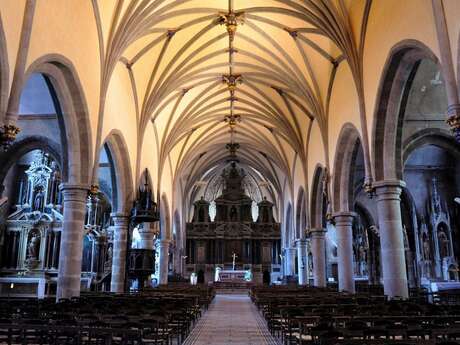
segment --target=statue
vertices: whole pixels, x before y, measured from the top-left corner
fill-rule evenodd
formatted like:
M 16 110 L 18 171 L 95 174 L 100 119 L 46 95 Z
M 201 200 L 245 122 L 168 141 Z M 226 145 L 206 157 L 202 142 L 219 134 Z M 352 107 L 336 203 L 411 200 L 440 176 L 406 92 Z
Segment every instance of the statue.
M 311 276 L 313 273 L 313 256 L 311 252 L 308 255 L 308 263 L 307 261 L 308 267 L 308 271 Z
M 107 252 L 107 262 L 112 262 L 113 252 L 113 247 L 111 246 L 109 246 Z
M 360 243 L 358 250 L 358 258 L 360 275 L 362 275 L 362 276 L 367 274 L 367 254 L 365 249 L 363 245 L 361 244 Z
M 29 241 L 28 248 L 28 259 L 33 259 L 37 260 L 39 257 L 40 237 L 37 232 L 33 232 L 32 236 Z
M 215 271 L 215 275 L 214 280 L 216 282 L 220 281 L 220 273 L 222 269 L 220 268 L 222 267 L 216 267 Z
M 444 231 L 441 231 L 438 236 L 439 240 L 440 253 L 440 257 L 441 259 L 449 256 L 449 241 Z
M 252 271 L 249 269 L 245 271 L 244 280 L 248 282 L 251 282 L 252 280 Z
M 426 236 L 424 236 L 423 239 L 423 249 L 424 259 L 428 261 L 431 257 L 430 252 L 430 244 Z
M 39 187 L 35 195 L 33 205 L 33 211 L 41 211 L 43 207 L 44 203 L 44 199 L 45 197 L 44 192 L 42 187 Z
M 190 277 L 190 281 L 191 285 L 197 285 L 197 274 L 194 272 L 192 272 Z

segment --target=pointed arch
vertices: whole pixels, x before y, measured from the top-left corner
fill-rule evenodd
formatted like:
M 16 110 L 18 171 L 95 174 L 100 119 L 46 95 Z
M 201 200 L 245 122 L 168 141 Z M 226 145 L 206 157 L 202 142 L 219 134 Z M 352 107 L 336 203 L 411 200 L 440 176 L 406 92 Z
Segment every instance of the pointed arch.
M 351 211 L 350 196 L 352 191 L 352 184 L 353 182 L 351 174 L 352 169 L 351 169 L 354 158 L 357 145 L 361 145 L 360 135 L 356 127 L 350 123 L 346 123 L 342 128 L 340 133 L 334 162 L 333 183 L 332 187 L 333 199 L 332 198 L 334 212 Z
M 68 162 L 67 179 L 62 182 L 85 184 L 90 184 L 90 170 L 92 166 L 92 134 L 89 119 L 89 113 L 84 92 L 77 73 L 72 63 L 66 57 L 56 54 L 49 54 L 39 58 L 32 63 L 27 70 L 24 79 L 27 80 L 34 73 L 41 73 L 48 79 L 58 100 L 59 106 L 57 110 L 59 124 L 61 128 L 62 155 L 63 160 Z
M 391 50 L 383 71 L 378 93 L 374 118 L 373 138 L 372 149 L 373 153 L 374 169 L 376 181 L 387 179 L 402 179 L 403 164 L 402 159 L 401 130 L 403 117 L 404 105 L 407 100 L 406 85 L 416 65 L 423 59 L 428 59 L 438 64 L 438 59 L 431 49 L 421 42 L 416 40 L 404 40 L 394 46 Z
M 449 132 L 434 128 L 430 128 L 419 131 L 410 137 L 404 142 L 402 154 L 402 163 L 404 164 L 412 152 L 421 147 L 425 145 L 433 145 L 438 147 L 443 148 L 451 153 L 457 157 L 457 159 L 460 159 L 460 153 L 458 147 L 458 145 L 453 137 Z
M 14 143 L 7 152 L 0 153 L 0 184 L 3 182 L 9 170 L 17 161 L 21 157 L 27 153 L 34 150 L 39 149 L 43 150 L 50 154 L 53 159 L 57 162 L 61 169 L 61 171 L 65 171 L 67 166 L 66 162 L 62 160 L 59 145 L 51 139 L 43 136 L 29 136 Z
M 124 213 L 128 213 L 132 205 L 131 204 L 134 197 L 133 184 L 133 180 L 129 154 L 126 142 L 121 131 L 114 129 L 109 133 L 104 142 L 107 146 L 112 156 L 114 167 L 116 186 L 115 190 L 116 192 L 116 198 L 114 206 L 116 212 Z
M 304 189 L 301 185 L 297 194 L 296 213 L 296 227 L 295 238 L 297 239 L 304 238 L 305 233 L 306 221 L 306 201 Z
M 284 239 L 285 247 L 289 247 L 293 245 L 293 239 L 294 241 L 293 232 L 293 224 L 292 205 L 290 201 L 289 201 L 286 208 L 285 218 L 284 221 L 285 225 L 284 230 Z
M 311 222 L 312 228 L 317 229 L 322 229 L 325 221 L 323 218 L 326 211 L 325 199 L 324 190 L 325 169 L 322 165 L 318 164 L 315 168 L 313 179 L 311 195 Z

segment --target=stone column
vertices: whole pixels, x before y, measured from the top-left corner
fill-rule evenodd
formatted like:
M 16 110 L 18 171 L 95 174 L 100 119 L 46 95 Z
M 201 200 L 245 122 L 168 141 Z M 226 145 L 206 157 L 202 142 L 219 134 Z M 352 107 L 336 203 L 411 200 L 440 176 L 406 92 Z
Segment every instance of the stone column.
M 296 241 L 297 253 L 298 275 L 298 284 L 301 285 L 308 285 L 309 283 L 308 268 L 309 267 L 308 263 L 308 259 L 307 240 L 303 239 L 300 239 Z
M 326 287 L 326 258 L 325 235 L 326 231 L 322 229 L 313 229 L 310 231 L 311 247 L 312 254 L 313 260 L 313 269 L 314 287 Z
M 158 247 L 159 249 L 159 258 L 160 262 L 159 267 L 160 268 L 159 275 L 159 284 L 162 285 L 167 285 L 168 281 L 168 270 L 169 256 L 169 252 L 170 240 L 161 240 Z
M 335 223 L 337 235 L 338 257 L 338 273 L 339 281 L 338 283 L 339 291 L 345 291 L 351 293 L 355 293 L 355 288 L 353 272 L 353 259 L 352 236 L 352 226 L 355 213 L 351 212 L 341 212 L 333 215 Z
M 121 213 L 113 213 L 111 216 L 114 224 L 113 228 L 114 234 L 113 238 L 112 259 L 111 292 L 119 293 L 123 293 L 125 290 L 126 262 L 127 248 L 127 240 L 129 220 L 128 215 Z
M 295 261 L 296 249 L 291 247 L 284 249 L 285 253 L 285 267 L 286 271 L 285 272 L 285 276 L 294 276 L 295 274 L 295 266 L 296 262 Z
M 182 248 L 178 248 L 176 247 L 174 258 L 174 267 L 175 273 L 180 275 L 182 276 L 184 271 L 183 268 L 183 263 L 184 261 L 182 257 L 184 256 L 184 252 Z
M 404 298 L 408 298 L 408 292 L 404 246 L 403 231 L 400 204 L 400 196 L 402 189 L 406 184 L 402 181 L 394 180 L 377 181 L 374 185 L 377 196 L 377 206 L 379 223 L 381 250 L 381 257 L 384 287 L 384 293 L 390 298 L 398 296 Z
M 80 295 L 81 268 L 82 262 L 82 251 L 84 227 L 86 208 L 86 202 L 88 194 L 88 187 L 85 185 L 69 184 L 61 184 L 60 188 L 63 198 L 63 216 L 59 262 L 59 269 L 56 300 L 65 299 Z

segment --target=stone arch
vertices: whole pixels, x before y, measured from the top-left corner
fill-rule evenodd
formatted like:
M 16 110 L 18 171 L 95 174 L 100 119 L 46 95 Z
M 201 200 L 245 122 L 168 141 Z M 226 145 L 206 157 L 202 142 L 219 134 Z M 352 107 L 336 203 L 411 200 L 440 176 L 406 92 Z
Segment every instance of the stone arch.
M 415 227 L 419 225 L 413 223 L 414 219 L 419 219 L 419 214 L 417 212 L 415 205 L 415 201 L 413 196 L 411 192 L 408 188 L 404 187 L 402 190 L 400 198 L 401 198 L 401 215 L 402 221 L 406 226 L 406 233 L 408 237 L 409 245 L 411 250 L 415 252 L 415 241 L 417 240 L 415 237 Z M 406 217 L 411 222 L 404 222 Z
M 325 203 L 324 187 L 325 169 L 321 164 L 317 164 L 314 171 L 312 187 L 311 198 L 311 226 L 316 229 L 323 228 L 324 222 L 323 218 L 326 211 L 324 201 Z
M 390 52 L 384 68 L 379 88 L 374 118 L 373 139 L 372 145 L 375 177 L 377 181 L 387 179 L 402 179 L 402 153 L 401 136 L 403 115 L 404 105 L 407 100 L 408 96 L 406 85 L 414 70 L 414 66 L 423 59 L 429 59 L 438 64 L 438 59 L 434 53 L 426 45 L 419 41 L 413 40 L 404 40 L 393 47 Z
M 56 162 L 58 162 L 64 177 L 65 178 L 67 162 L 62 160 L 61 151 L 58 144 L 54 141 L 46 137 L 40 136 L 30 136 L 18 141 L 17 141 L 10 147 L 8 151 L 0 154 L 0 184 L 3 182 L 9 170 L 20 157 L 27 153 L 36 149 L 41 149 L 48 152 Z
M 350 123 L 346 123 L 342 128 L 337 143 L 337 149 L 335 154 L 332 191 L 333 212 L 342 212 L 351 211 L 352 181 L 352 165 L 353 161 L 356 157 L 356 150 L 359 144 L 361 145 L 360 135 L 355 126 Z
M 296 212 L 296 221 L 295 236 L 297 239 L 302 238 L 302 232 L 305 232 L 306 222 L 306 204 L 304 188 L 300 185 L 299 190 L 297 195 Z
M 160 206 L 160 222 L 161 238 L 164 239 L 171 239 L 172 235 L 172 232 L 170 210 L 168 199 L 166 194 L 164 192 L 161 197 Z
M 403 145 L 404 149 L 402 153 L 402 163 L 404 164 L 409 156 L 413 152 L 419 148 L 426 145 L 432 145 L 437 146 L 444 149 L 455 156 L 460 160 L 460 152 L 457 144 L 452 136 L 449 132 L 434 128 L 429 129 L 425 129 L 418 132 L 413 135 L 406 140 Z
M 84 92 L 77 73 L 72 63 L 68 59 L 61 55 L 55 54 L 50 54 L 39 58 L 32 63 L 26 71 L 24 79 L 25 81 L 34 73 L 41 73 L 49 80 L 50 84 L 53 88 L 52 92 L 58 100 L 59 106 L 57 110 L 59 124 L 61 129 L 62 155 L 62 159 L 68 163 L 67 177 L 63 182 L 82 184 L 89 184 L 90 180 L 90 170 L 92 166 L 92 135 L 89 119 L 89 113 Z
M 7 49 L 6 38 L 1 17 L 0 19 L 0 114 L 5 114 L 6 112 L 8 100 L 9 78 L 9 67 Z
M 114 166 L 116 185 L 116 195 L 114 207 L 114 212 L 129 213 L 134 196 L 133 185 L 133 181 L 129 154 L 125 139 L 120 130 L 112 130 L 107 137 L 104 142 L 107 146 L 112 156 Z
M 366 205 L 358 201 L 356 201 L 354 206 L 354 210 L 358 215 L 363 216 L 364 216 L 364 225 L 372 226 L 373 224 L 375 227 L 376 223 L 374 217 Z
M 293 225 L 292 206 L 291 202 L 288 202 L 286 209 L 285 218 L 285 229 L 284 233 L 285 237 L 285 246 L 289 247 L 292 245 L 293 239 L 292 233 L 293 231 Z

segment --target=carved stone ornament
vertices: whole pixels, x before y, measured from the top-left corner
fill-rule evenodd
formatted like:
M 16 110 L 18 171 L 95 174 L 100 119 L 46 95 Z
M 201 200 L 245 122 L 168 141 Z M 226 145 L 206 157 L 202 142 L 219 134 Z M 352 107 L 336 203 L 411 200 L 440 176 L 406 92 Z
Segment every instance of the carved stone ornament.
M 4 125 L 0 133 L 0 143 L 2 146 L 4 151 L 6 151 L 12 144 L 16 138 L 17 134 L 20 132 L 20 128 L 14 125 L 9 124 L 11 125 Z

